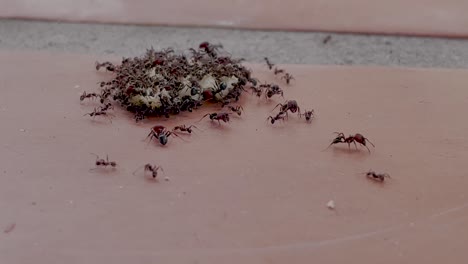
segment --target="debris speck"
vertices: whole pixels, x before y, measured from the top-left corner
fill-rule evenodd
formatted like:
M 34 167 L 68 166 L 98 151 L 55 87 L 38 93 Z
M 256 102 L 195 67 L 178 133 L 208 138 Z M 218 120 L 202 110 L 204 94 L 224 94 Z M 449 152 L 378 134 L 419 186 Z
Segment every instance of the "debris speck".
M 4 233 L 8 234 L 9 233 L 13 231 L 16 226 L 16 223 L 12 223 L 10 224 L 4 229 Z
M 165 177 L 164 179 L 165 181 L 169 181 L 171 179 L 169 177 Z
M 327 209 L 334 210 L 335 208 L 335 202 L 332 200 L 331 200 L 325 205 L 329 208 Z
M 21 132 L 25 132 L 26 130 L 22 128 L 18 130 Z
M 74 87 L 75 89 L 80 88 L 80 85 L 75 85 Z

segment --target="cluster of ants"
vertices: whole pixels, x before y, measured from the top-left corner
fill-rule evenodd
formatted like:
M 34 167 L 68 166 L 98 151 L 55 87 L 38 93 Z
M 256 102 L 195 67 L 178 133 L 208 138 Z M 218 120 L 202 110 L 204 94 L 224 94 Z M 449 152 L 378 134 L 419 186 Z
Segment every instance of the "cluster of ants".
M 88 114 L 93 117 L 98 116 L 106 116 L 106 102 L 111 99 L 117 102 L 126 109 L 134 114 L 137 122 L 147 117 L 154 116 L 163 116 L 167 118 L 185 111 L 191 112 L 201 106 L 206 102 L 220 103 L 223 107 L 239 100 L 244 86 L 249 83 L 256 85 L 257 81 L 251 77 L 251 71 L 241 65 L 242 59 L 237 59 L 220 52 L 222 45 L 202 42 L 197 49 L 192 48 L 185 52 L 178 54 L 171 48 L 156 51 L 152 48 L 147 50 L 143 57 L 124 58 L 121 64 L 117 65 L 110 62 L 96 62 L 96 71 L 102 68 L 114 74 L 113 80 L 100 83 L 101 93 L 85 93 L 79 97 L 81 101 L 87 98 L 99 98 L 103 106 Z M 208 77 L 212 78 L 215 82 L 211 88 L 202 87 L 201 82 Z M 237 81 L 227 83 L 226 78 L 232 78 Z
M 258 80 L 251 77 L 251 71 L 240 65 L 241 59 L 234 59 L 229 56 L 220 56 L 218 52 L 224 46 L 204 42 L 199 45 L 198 49 L 189 49 L 190 55 L 177 55 L 171 48 L 159 51 L 150 48 L 142 58 L 124 58 L 121 65 L 115 65 L 109 62 L 96 63 L 96 70 L 103 68 L 115 74 L 115 78 L 109 82 L 100 82 L 101 93 L 84 93 L 80 96 L 80 100 L 100 98 L 101 106 L 86 114 L 91 117 L 102 116 L 109 117 L 108 110 L 113 109 L 110 98 L 118 102 L 128 110 L 135 113 L 135 120 L 139 121 L 149 116 L 163 116 L 168 117 L 172 114 L 178 114 L 183 111 L 191 112 L 207 102 L 220 103 L 222 107 L 227 107 L 230 112 L 217 112 L 205 114 L 199 121 L 207 117 L 212 121 L 217 121 L 219 125 L 230 122 L 230 116 L 234 113 L 240 116 L 243 110 L 241 106 L 230 105 L 233 102 L 237 102 L 247 83 L 251 83 L 250 90 L 258 97 L 264 96 L 268 100 L 276 95 L 284 97 L 284 91 L 276 84 L 270 83 L 258 84 Z M 194 128 L 199 129 L 193 125 L 179 125 L 169 129 L 161 125 L 152 126 L 145 140 L 150 138 L 150 142 L 154 139 L 164 146 L 168 143 L 169 137 L 175 136 L 183 140 L 179 133 L 192 134 Z M 283 121 L 288 118 L 288 112 L 295 114 L 309 122 L 314 118 L 314 110 L 306 110 L 302 112 L 296 100 L 287 100 L 276 105 L 272 112 L 279 107 L 279 112 L 273 116 L 268 116 L 267 120 L 273 124 L 277 121 Z M 354 144 L 357 150 L 357 143 L 367 148 L 370 153 L 367 143 L 374 147 L 374 144 L 361 134 L 357 133 L 347 137 L 341 132 L 336 132 L 337 135 L 326 149 L 333 145 L 341 143 Z M 199 81 L 209 74 L 218 80 L 224 76 L 235 76 L 238 80 L 226 94 L 228 84 L 224 82 L 216 83 L 214 89 L 201 89 Z M 283 69 L 279 69 L 265 56 L 267 67 L 276 75 L 281 75 L 288 86 L 294 77 Z M 160 105 L 157 107 L 132 101 L 135 96 L 157 98 Z M 150 172 L 153 178 L 157 177 L 159 169 L 163 171 L 161 166 L 144 164 L 144 172 Z M 371 179 L 383 182 L 389 175 L 370 171 L 365 174 Z M 116 162 L 102 159 L 97 157 L 95 164 L 99 167 L 116 167 Z M 148 72 L 152 70 L 158 78 L 148 77 Z M 186 95 L 181 96 L 188 83 L 189 91 Z M 180 79 L 190 76 L 185 83 Z

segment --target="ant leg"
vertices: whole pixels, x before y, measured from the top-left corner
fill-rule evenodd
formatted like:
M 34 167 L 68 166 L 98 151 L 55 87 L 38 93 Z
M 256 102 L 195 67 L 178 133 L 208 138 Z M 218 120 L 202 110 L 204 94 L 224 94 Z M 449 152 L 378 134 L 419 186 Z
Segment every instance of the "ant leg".
M 365 145 L 361 144 L 362 145 L 366 147 L 369 153 L 371 153 L 369 148 Z
M 371 141 L 366 138 L 363 139 L 370 143 L 374 148 L 375 146 Z
M 330 143 L 327 148 L 323 149 L 322 152 L 326 150 L 334 144 L 335 143 Z
M 271 112 L 277 108 L 279 106 L 281 106 L 282 109 L 283 105 L 284 104 L 278 103 L 280 104 L 277 104 L 273 110 Z
M 355 146 L 356 151 L 357 149 L 357 145 L 355 141 L 353 141 L 353 142 Z
M 185 140 L 176 133 L 174 132 L 169 132 L 171 133 L 166 136 L 174 135 L 181 139 L 182 140 L 186 142 L 188 141 Z
M 131 174 L 135 175 L 135 173 L 144 167 L 144 165 L 140 166 Z

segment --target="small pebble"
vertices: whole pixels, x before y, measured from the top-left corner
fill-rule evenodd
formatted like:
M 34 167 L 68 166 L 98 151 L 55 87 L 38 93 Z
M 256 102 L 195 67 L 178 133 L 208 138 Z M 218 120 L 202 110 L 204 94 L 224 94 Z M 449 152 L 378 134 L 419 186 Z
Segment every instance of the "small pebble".
M 332 200 L 331 200 L 326 204 L 329 209 L 331 210 L 335 209 L 335 202 Z

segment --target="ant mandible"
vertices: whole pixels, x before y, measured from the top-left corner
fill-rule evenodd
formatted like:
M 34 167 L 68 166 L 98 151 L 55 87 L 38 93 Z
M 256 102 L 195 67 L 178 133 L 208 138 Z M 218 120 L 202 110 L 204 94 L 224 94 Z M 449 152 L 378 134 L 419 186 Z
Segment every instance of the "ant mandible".
M 149 136 L 151 141 L 154 138 L 158 139 L 158 140 L 162 145 L 166 145 L 168 141 L 168 137 L 172 135 L 174 135 L 180 138 L 175 132 L 168 131 L 165 127 L 160 125 L 155 125 L 157 126 L 152 127 L 150 132 L 146 138 L 145 141 Z
M 147 171 L 151 172 L 153 179 L 156 179 L 158 174 L 158 170 L 161 169 L 161 170 L 164 174 L 164 171 L 162 167 L 160 166 L 152 165 L 148 163 L 144 165 L 144 171 L 147 172 Z M 133 172 L 133 176 L 140 168 L 141 170 L 141 167 L 139 168 Z
M 351 143 L 354 143 L 356 150 L 357 148 L 356 142 L 366 147 L 369 153 L 370 153 L 370 149 L 367 147 L 366 142 L 368 142 L 374 147 L 376 146 L 368 139 L 361 134 L 359 133 L 354 134 L 356 135 L 350 135 L 349 137 L 345 137 L 344 133 L 340 132 L 334 132 L 338 135 L 337 136 L 327 148 L 334 144 L 341 143 L 347 143 L 349 148 Z
M 198 122 L 199 122 L 204 118 L 208 115 L 211 121 L 217 120 L 220 126 L 220 121 L 222 121 L 226 123 L 230 121 L 230 118 L 229 113 L 221 112 L 219 113 L 209 113 L 203 116 Z

